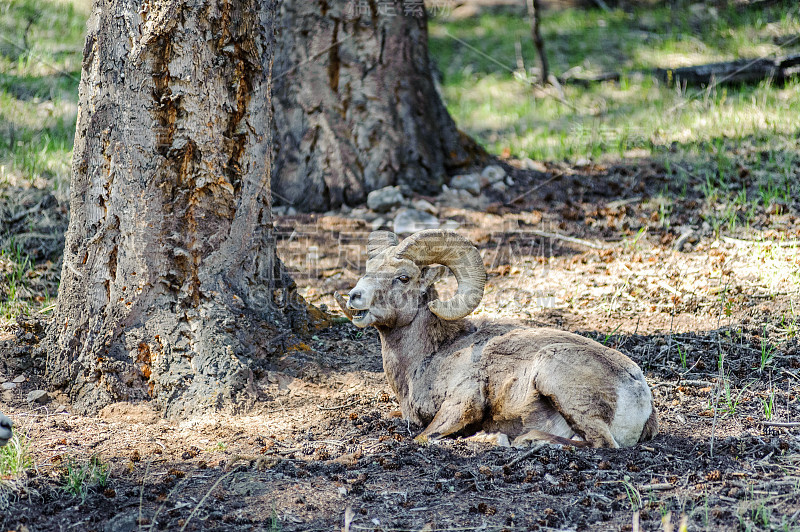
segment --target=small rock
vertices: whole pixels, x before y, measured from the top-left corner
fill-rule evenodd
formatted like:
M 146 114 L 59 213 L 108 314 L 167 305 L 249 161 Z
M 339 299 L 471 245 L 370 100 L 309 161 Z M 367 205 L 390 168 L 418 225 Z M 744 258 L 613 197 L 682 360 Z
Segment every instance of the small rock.
M 494 183 L 502 180 L 506 177 L 507 173 L 501 166 L 497 165 L 489 165 L 482 170 L 481 176 L 487 179 L 490 183 Z
M 52 400 L 48 392 L 44 390 L 35 390 L 30 392 L 29 392 L 26 399 L 28 403 L 46 404 Z
M 297 215 L 298 211 L 293 207 L 289 206 L 286 210 L 286 215 L 288 216 L 292 216 Z
M 507 186 L 503 181 L 494 182 L 491 186 L 492 189 L 502 193 L 506 191 L 507 190 Z
M 466 209 L 476 209 L 481 208 L 481 200 L 482 196 L 475 197 L 469 192 L 465 190 L 458 190 L 443 186 L 442 192 L 438 198 L 438 203 L 444 206 Z
M 477 174 L 466 174 L 454 176 L 449 183 L 450 189 L 465 190 L 475 196 L 479 195 L 481 189 L 480 176 Z
M 139 512 L 135 511 L 129 511 L 118 514 L 108 521 L 104 528 L 104 532 L 134 532 L 142 529 L 139 522 Z
M 3 390 L 12 390 L 16 388 L 16 383 L 10 382 L 5 382 L 1 385 Z
M 508 186 L 512 186 L 516 183 L 515 182 L 511 176 L 506 176 L 505 180 L 505 184 Z
M 12 382 L 15 383 L 19 384 L 25 382 L 26 379 L 24 375 L 20 375 L 15 378 L 14 378 Z
M 394 227 L 393 229 L 396 234 L 404 234 L 413 233 L 425 229 L 433 229 L 438 228 L 440 224 L 437 218 L 431 214 L 414 209 L 403 208 L 397 211 L 394 221 Z
M 398 186 L 389 186 L 381 189 L 375 190 L 369 193 L 367 199 L 367 206 L 374 211 L 384 213 L 400 205 L 403 201 L 403 197 Z
M 286 214 L 287 207 L 282 205 L 280 206 L 273 206 L 272 208 L 272 212 L 273 216 L 282 216 Z
M 455 230 L 459 228 L 460 224 L 457 222 L 453 220 L 447 220 L 442 223 L 441 228 L 441 229 L 446 230 Z
M 381 217 L 379 217 L 372 221 L 370 225 L 371 225 L 372 232 L 373 231 L 377 231 L 384 227 L 385 226 L 387 226 L 387 220 Z
M 677 238 L 673 244 L 673 248 L 678 251 L 681 251 L 685 244 L 693 235 L 693 230 L 690 228 L 684 228 L 681 235 Z
M 535 161 L 529 158 L 521 160 L 521 168 L 528 170 L 533 170 L 542 173 L 547 173 L 547 167 L 542 163 L 538 161 Z
M 347 494 L 347 489 L 344 487 L 338 487 L 338 493 L 343 496 L 346 496 Z
M 587 158 L 581 157 L 575 161 L 575 166 L 587 166 L 591 164 L 591 161 Z
M 784 203 L 778 200 L 772 200 L 766 210 L 766 213 L 770 215 L 779 215 L 785 212 L 786 210 Z
M 411 205 L 414 209 L 434 215 L 438 214 L 438 209 L 434 205 L 427 201 L 423 199 L 414 200 Z

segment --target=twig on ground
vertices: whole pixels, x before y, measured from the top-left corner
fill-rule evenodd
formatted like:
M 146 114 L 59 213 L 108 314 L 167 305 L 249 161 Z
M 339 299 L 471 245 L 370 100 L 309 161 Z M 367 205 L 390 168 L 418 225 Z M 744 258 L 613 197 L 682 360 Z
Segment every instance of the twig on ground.
M 321 410 L 327 411 L 343 409 L 356 405 L 359 401 L 357 399 L 343 405 L 331 407 L 324 407 L 317 405 L 317 408 Z
M 794 378 L 795 379 L 800 380 L 800 377 L 799 377 L 795 374 L 783 368 L 781 368 L 783 373 Z
M 747 240 L 724 236 L 723 235 L 722 240 L 727 243 L 742 245 L 774 245 L 780 247 L 800 247 L 800 240 L 782 241 L 766 241 Z
M 532 456 L 540 450 L 537 446 L 536 448 L 531 449 L 514 459 L 507 463 L 504 467 L 511 467 L 524 460 Z
M 142 478 L 142 483 L 140 491 L 139 504 L 139 515 L 137 523 L 140 528 L 142 524 L 143 494 L 144 488 L 147 475 L 148 474 L 151 461 L 147 461 L 146 468 L 144 474 Z
M 545 231 L 535 230 L 527 230 L 529 233 L 546 238 L 551 238 L 560 240 L 595 249 L 605 249 L 604 245 L 565 235 Z
M 238 470 L 234 469 L 223 475 L 218 479 L 204 495 L 186 519 L 183 525 L 180 530 L 184 531 L 193 517 L 204 503 L 213 490 L 226 478 Z
M 504 204 L 506 205 L 510 205 L 524 198 L 537 190 L 547 184 L 563 176 L 560 174 L 556 174 L 544 181 L 536 185 L 522 194 L 509 201 Z
M 702 380 L 679 380 L 676 385 L 679 386 L 685 385 L 685 386 L 708 387 L 712 387 L 716 385 L 716 383 L 710 381 Z
M 651 484 L 647 484 L 640 486 L 639 490 L 651 490 L 655 491 L 672 490 L 675 486 L 670 483 L 653 483 Z

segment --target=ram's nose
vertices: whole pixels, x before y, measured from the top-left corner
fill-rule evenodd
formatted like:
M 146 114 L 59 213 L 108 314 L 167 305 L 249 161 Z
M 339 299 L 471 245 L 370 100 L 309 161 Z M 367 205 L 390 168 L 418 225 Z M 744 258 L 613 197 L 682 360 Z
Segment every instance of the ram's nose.
M 357 287 L 349 292 L 349 297 L 348 306 L 351 308 L 361 308 L 364 303 L 364 296 L 363 291 Z

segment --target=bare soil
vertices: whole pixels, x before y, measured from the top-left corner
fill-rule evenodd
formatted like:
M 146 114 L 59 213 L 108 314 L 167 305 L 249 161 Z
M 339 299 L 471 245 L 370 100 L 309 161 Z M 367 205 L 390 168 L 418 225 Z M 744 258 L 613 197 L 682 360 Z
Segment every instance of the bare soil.
M 27 317 L 0 330 L 0 383 L 22 375 L 26 381 L 3 394 L 0 409 L 13 418 L 18 432 L 26 436 L 35 464 L 24 479 L 6 480 L 0 526 L 4 530 L 354 530 L 671 530 L 684 520 L 688 530 L 800 530 L 800 355 L 797 337 L 799 271 L 799 204 L 759 206 L 750 228 L 717 233 L 710 227 L 715 208 L 694 189 L 665 208 L 661 195 L 670 178 L 653 162 L 577 167 L 549 165 L 541 172 L 519 169 L 514 161 L 507 167 L 516 184 L 504 193 L 493 191 L 477 208 L 465 209 L 433 197 L 440 219 L 458 221 L 461 232 L 480 247 L 490 276 L 485 299 L 475 314 L 571 330 L 616 347 L 641 364 L 652 387 L 661 419 L 661 433 L 649 443 L 622 450 L 560 448 L 511 449 L 451 439 L 419 445 L 412 438 L 423 428 L 404 421 L 383 375 L 377 334 L 340 322 L 286 348 L 285 354 L 257 373 L 262 399 L 248 415 L 215 414 L 181 421 L 165 420 L 147 404 L 112 404 L 93 418 L 71 414 L 68 399 L 54 391 L 48 405 L 28 405 L 27 393 L 43 386 L 42 320 Z M 333 290 L 350 290 L 363 268 L 364 242 L 376 216 L 362 210 L 278 217 L 279 250 L 308 302 L 333 310 Z M 110 468 L 108 485 L 92 487 L 84 499 L 65 492 L 65 472 L 95 455 Z M 64 206 L 41 205 L 51 215 Z

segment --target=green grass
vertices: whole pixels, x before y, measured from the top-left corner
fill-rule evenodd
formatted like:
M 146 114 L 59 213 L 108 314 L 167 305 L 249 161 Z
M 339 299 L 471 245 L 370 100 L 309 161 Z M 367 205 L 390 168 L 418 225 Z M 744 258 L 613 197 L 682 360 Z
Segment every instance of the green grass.
M 89 8 L 84 1 L 50 0 L 12 0 L 0 4 L 0 186 L 4 183 L 18 184 L 25 181 L 63 193 L 69 184 L 70 165 L 77 108 L 77 89 L 82 58 L 82 43 Z
M 28 276 L 34 275 L 34 266 L 32 261 L 21 246 L 16 241 L 13 236 L 9 236 L 0 240 L 0 282 L 0 319 L 9 319 L 21 313 L 29 312 L 31 308 L 30 299 L 36 297 L 30 289 Z M 49 305 L 49 295 L 39 300 Z
M 84 502 L 91 489 L 100 488 L 104 488 L 108 483 L 109 466 L 101 461 L 99 457 L 94 456 L 84 463 L 80 463 L 74 460 L 69 460 L 63 473 L 64 490 L 71 495 L 79 498 Z
M 538 91 L 529 84 L 530 72 L 519 72 L 516 48 L 519 42 L 526 69 L 536 65 L 527 18 L 508 14 L 487 14 L 474 18 L 451 21 L 432 19 L 430 31 L 430 50 L 442 73 L 445 101 L 457 124 L 495 154 L 508 150 L 513 156 L 544 160 L 606 160 L 647 157 L 662 161 L 674 178 L 674 189 L 680 191 L 690 177 L 705 183 L 704 195 L 732 201 L 740 189 L 730 189 L 742 164 L 757 162 L 760 174 L 752 176 L 755 186 L 744 192 L 748 200 L 766 203 L 798 192 L 794 177 L 800 168 L 800 149 L 797 138 L 800 109 L 800 81 L 794 80 L 780 87 L 768 82 L 742 87 L 714 87 L 707 90 L 669 86 L 644 73 L 656 67 L 675 67 L 748 57 L 785 54 L 800 51 L 800 39 L 780 47 L 800 33 L 800 15 L 796 3 L 788 2 L 759 10 L 735 8 L 714 13 L 706 7 L 690 9 L 690 3 L 674 2 L 672 7 L 646 6 L 629 13 L 622 10 L 549 10 L 544 12 L 543 33 L 552 70 L 557 76 L 576 66 L 586 72 L 620 71 L 621 82 L 596 83 L 588 87 L 567 85 L 561 97 L 556 90 Z M 736 210 L 719 223 L 746 224 L 747 213 Z
M 84 36 L 89 7 L 87 0 L 7 0 L 0 3 L 0 201 L 7 201 L 3 188 L 10 186 L 23 188 L 31 186 L 51 191 L 61 201 L 67 201 L 77 108 L 78 90 Z M 48 305 L 50 294 L 34 293 L 29 280 L 41 274 L 41 269 L 26 253 L 11 235 L 0 233 L 0 321 L 28 312 L 39 304 Z M 0 216 L 14 213 L 0 210 Z
M 31 454 L 29 440 L 16 430 L 13 436 L 6 446 L 0 448 L 0 512 L 5 512 L 17 497 L 22 484 L 25 480 L 27 471 L 34 467 L 34 461 Z
M 0 480 L 9 479 L 16 479 L 33 467 L 33 460 L 30 451 L 30 446 L 26 437 L 15 431 L 13 436 L 6 446 L 0 448 Z

